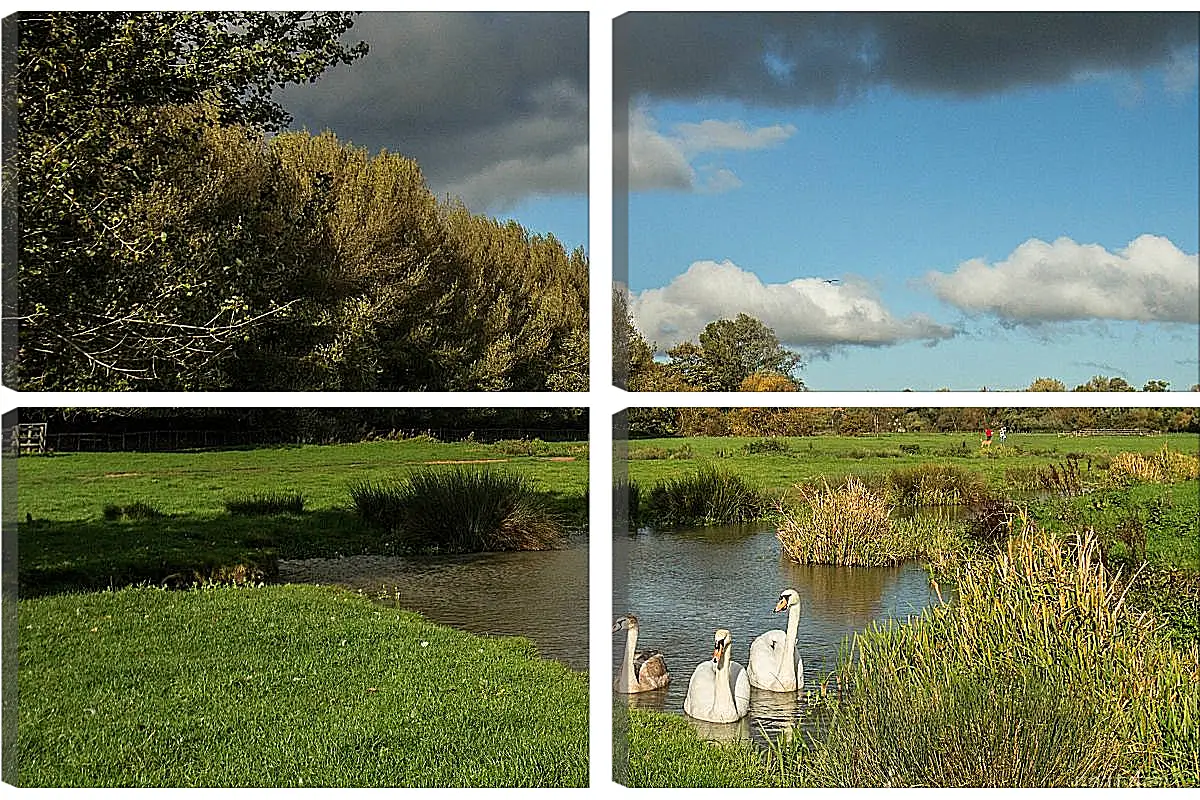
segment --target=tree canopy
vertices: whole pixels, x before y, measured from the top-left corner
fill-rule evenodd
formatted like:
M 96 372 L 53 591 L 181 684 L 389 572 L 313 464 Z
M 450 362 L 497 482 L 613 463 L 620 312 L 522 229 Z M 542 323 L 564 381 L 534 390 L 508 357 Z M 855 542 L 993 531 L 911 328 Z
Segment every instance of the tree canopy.
M 30 390 L 509 390 L 584 389 L 587 385 L 587 259 L 581 249 L 568 253 L 556 238 L 471 213 L 454 200 L 433 197 L 415 160 L 386 151 L 374 154 L 340 141 L 332 133 L 267 135 L 287 124 L 288 114 L 270 98 L 273 87 L 317 79 L 327 68 L 363 56 L 367 47 L 340 43 L 354 16 L 343 12 L 148 12 L 99 14 L 56 12 L 20 16 L 18 104 L 21 122 L 16 168 L 20 198 L 18 385 Z
M 773 374 L 792 379 L 792 372 L 802 364 L 801 356 L 782 347 L 773 331 L 757 319 L 745 314 L 738 314 L 734 320 L 720 319 L 708 324 L 699 336 L 699 343 L 684 342 L 668 351 L 671 366 L 686 382 L 705 391 L 739 391 L 744 380 L 755 374 Z M 795 381 L 797 387 L 803 388 L 802 382 Z

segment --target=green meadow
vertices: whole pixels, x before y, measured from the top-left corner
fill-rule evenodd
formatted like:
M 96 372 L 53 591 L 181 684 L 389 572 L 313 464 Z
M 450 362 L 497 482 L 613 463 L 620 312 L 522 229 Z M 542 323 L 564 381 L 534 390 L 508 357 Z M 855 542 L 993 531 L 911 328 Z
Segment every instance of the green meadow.
M 448 444 L 419 440 L 189 453 L 106 453 L 23 457 L 18 460 L 18 637 L 17 782 L 23 786 L 587 786 L 587 676 L 541 657 L 525 638 L 472 636 L 337 587 L 271 584 L 277 559 L 397 553 L 398 543 L 358 518 L 347 486 L 356 481 L 392 482 L 423 470 L 499 469 L 522 477 L 569 529 L 586 527 L 587 444 L 526 442 Z M 303 508 L 270 513 L 229 513 L 227 501 L 281 493 L 302 496 Z

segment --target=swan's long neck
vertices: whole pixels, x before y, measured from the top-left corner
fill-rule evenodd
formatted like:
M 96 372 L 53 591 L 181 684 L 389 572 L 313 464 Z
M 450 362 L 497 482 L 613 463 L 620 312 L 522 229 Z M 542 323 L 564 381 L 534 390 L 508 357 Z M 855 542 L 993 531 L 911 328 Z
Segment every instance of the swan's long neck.
M 623 664 L 623 672 L 629 682 L 636 682 L 637 677 L 634 673 L 634 669 L 633 664 L 638 632 L 636 627 L 631 626 L 627 630 L 627 636 Z
M 731 658 L 730 647 L 726 646 L 723 650 L 715 670 L 715 679 L 717 691 L 721 693 L 721 697 L 730 704 L 734 704 L 733 688 L 729 678 L 729 670 Z
M 784 650 L 788 654 L 793 653 L 796 643 L 800 613 L 800 606 L 797 602 L 789 608 Z

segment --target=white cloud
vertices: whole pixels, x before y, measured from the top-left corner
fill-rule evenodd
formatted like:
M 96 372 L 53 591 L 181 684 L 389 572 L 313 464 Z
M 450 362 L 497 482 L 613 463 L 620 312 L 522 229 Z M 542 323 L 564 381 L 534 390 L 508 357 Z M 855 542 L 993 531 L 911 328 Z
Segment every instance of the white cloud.
M 991 265 L 979 258 L 964 262 L 952 273 L 930 272 L 926 279 L 939 298 L 969 313 L 990 313 L 1008 322 L 1031 325 L 1069 320 L 1125 320 L 1147 322 L 1200 322 L 1200 261 L 1196 254 L 1185 254 L 1166 238 L 1149 234 L 1140 236 L 1115 254 L 1096 244 L 1081 245 L 1064 236 L 1051 244 L 1034 238 L 1023 243 L 1004 260 Z
M 692 190 L 695 180 L 695 173 L 682 149 L 680 141 L 663 135 L 657 131 L 655 121 L 642 109 L 632 109 L 630 116 L 628 137 L 629 155 L 629 188 L 633 191 L 653 190 L 657 189 Z
M 751 315 L 773 329 L 782 344 L 800 348 L 824 350 L 843 345 L 884 346 L 915 340 L 934 342 L 954 336 L 955 331 L 920 314 L 898 320 L 887 311 L 870 285 L 856 278 L 833 284 L 818 278 L 803 278 L 780 284 L 765 284 L 754 274 L 730 262 L 698 261 L 664 287 L 645 290 L 631 297 L 630 307 L 637 326 L 644 336 L 664 350 L 686 340 L 694 341 L 707 324 L 720 318 L 733 319 L 739 312 Z
M 445 190 L 447 194 L 461 199 L 469 209 L 485 208 L 494 213 L 507 211 L 528 197 L 542 197 L 557 194 L 571 194 L 579 191 L 580 178 L 587 175 L 587 144 L 576 146 L 568 152 L 544 158 L 517 158 L 496 163 L 460 182 L 449 185 Z
M 681 123 L 675 126 L 685 151 L 696 153 L 719 150 L 755 150 L 773 147 L 787 140 L 796 132 L 795 126 L 790 124 L 769 126 L 761 128 L 750 128 L 741 120 L 723 121 L 710 119 L 697 123 Z
M 697 160 L 703 156 L 723 151 L 742 151 L 766 149 L 779 145 L 796 133 L 794 125 L 773 125 L 755 129 L 740 121 L 705 120 L 698 123 L 682 123 L 675 125 L 673 134 L 659 132 L 656 121 L 644 107 L 634 107 L 630 113 L 628 138 L 629 152 L 629 188 L 633 191 L 660 190 L 693 191 L 715 193 L 732 190 L 743 185 L 739 177 L 727 168 L 704 164 L 697 166 Z

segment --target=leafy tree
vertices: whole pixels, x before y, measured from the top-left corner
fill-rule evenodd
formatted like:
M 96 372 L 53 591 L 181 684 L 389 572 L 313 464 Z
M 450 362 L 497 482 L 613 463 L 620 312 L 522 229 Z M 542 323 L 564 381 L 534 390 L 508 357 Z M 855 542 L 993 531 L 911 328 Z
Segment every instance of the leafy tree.
M 1134 387 L 1122 378 L 1118 377 L 1094 376 L 1087 383 L 1076 386 L 1073 391 L 1080 392 L 1128 392 L 1135 391 Z
M 1066 385 L 1061 381 L 1057 379 L 1044 377 L 1041 377 L 1034 380 L 1025 391 L 1032 392 L 1063 392 L 1067 391 Z
M 782 347 L 773 331 L 758 320 L 745 314 L 740 314 L 733 320 L 723 319 L 709 323 L 699 337 L 699 344 L 684 342 L 668 351 L 671 366 L 687 382 L 705 391 L 737 391 L 744 380 L 754 373 L 772 373 L 787 377 L 802 364 L 801 356 Z M 803 382 L 796 380 L 796 386 L 802 390 Z
M 182 262 L 189 239 L 167 222 L 188 216 L 152 200 L 153 192 L 197 164 L 196 155 L 216 152 L 209 131 L 244 129 L 249 137 L 283 128 L 289 116 L 270 96 L 275 87 L 314 80 L 329 67 L 364 55 L 365 44 L 347 47 L 338 38 L 353 22 L 346 12 L 27 12 L 17 19 L 16 110 L 21 122 L 11 174 L 16 180 L 21 231 L 18 274 L 19 326 L 17 380 L 24 389 L 212 389 L 219 364 L 267 316 L 282 313 L 284 305 L 255 305 L 249 294 L 271 295 L 270 276 L 257 287 L 254 266 L 213 240 L 205 259 Z M 213 212 L 221 219 L 236 219 L 228 205 Z M 267 193 L 278 187 L 265 177 L 255 185 Z M 252 230 L 231 236 L 231 242 L 255 238 Z M 205 202 L 213 198 L 176 196 L 174 200 Z
M 790 377 L 776 373 L 764 373 L 756 372 L 746 377 L 738 387 L 738 391 L 749 392 L 793 392 L 801 390 L 798 383 Z
M 1146 382 L 1143 387 L 1142 391 L 1147 392 L 1164 392 L 1169 391 L 1169 382 L 1157 379 L 1153 379 Z

